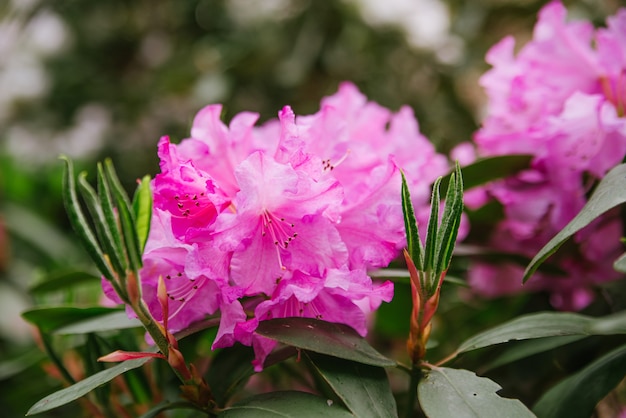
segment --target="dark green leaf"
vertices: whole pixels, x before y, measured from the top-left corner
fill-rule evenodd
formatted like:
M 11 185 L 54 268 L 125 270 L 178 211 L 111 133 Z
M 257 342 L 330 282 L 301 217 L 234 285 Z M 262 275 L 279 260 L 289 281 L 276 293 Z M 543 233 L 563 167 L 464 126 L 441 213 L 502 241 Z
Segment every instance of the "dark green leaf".
M 258 334 L 295 347 L 371 365 L 385 367 L 392 367 L 396 365 L 394 361 L 383 356 L 372 347 L 353 329 L 345 325 L 327 322 L 310 318 L 291 317 L 274 319 L 260 322 L 256 331 Z
M 141 255 L 137 233 L 136 224 L 129 199 L 118 178 L 114 168 L 110 160 L 105 161 L 106 178 L 111 187 L 118 211 L 122 231 L 122 235 L 126 246 L 126 252 L 128 256 L 131 268 L 135 271 L 139 270 L 142 264 Z
M 53 331 L 63 326 L 78 322 L 79 321 L 100 316 L 114 312 L 120 312 L 116 309 L 101 307 L 81 308 L 69 307 L 52 307 L 36 308 L 23 312 L 22 317 L 29 322 L 39 327 L 42 331 L 47 332 Z
M 95 374 L 66 388 L 56 392 L 42 399 L 32 406 L 26 415 L 34 415 L 40 413 L 62 406 L 79 398 L 85 395 L 94 389 L 110 381 L 116 377 L 130 370 L 140 367 L 152 358 L 143 358 L 124 362 Z
M 330 401 L 308 393 L 293 391 L 284 391 L 282 392 L 272 392 L 259 395 L 246 399 L 228 408 L 219 414 L 218 417 L 223 418 L 278 418 L 322 418 L 326 417 L 330 418 L 355 417 L 340 405 L 334 404 Z
M 37 347 L 32 349 L 29 349 L 16 357 L 10 358 L 3 358 L 0 362 L 0 381 L 10 378 L 22 372 L 45 358 L 45 356 Z
M 104 315 L 99 315 L 93 318 L 79 321 L 56 329 L 53 333 L 62 335 L 91 333 L 96 332 L 111 331 L 132 328 L 137 328 L 142 326 L 141 322 L 135 318 L 131 319 L 127 316 L 126 312 L 118 310 Z
M 591 197 L 575 218 L 571 221 L 537 253 L 525 270 L 523 282 L 526 282 L 536 270 L 538 266 L 542 263 L 551 255 L 568 239 L 604 213 L 620 204 L 626 202 L 626 164 L 620 164 L 607 173 L 605 177 L 601 180 Z
M 451 182 L 446 195 L 446 205 L 442 219 L 440 230 L 438 234 L 438 239 L 437 246 L 438 250 L 437 257 L 437 264 L 435 270 L 438 275 L 448 269 L 455 246 L 457 236 L 463 210 L 463 177 L 459 166 L 457 163 L 455 171 L 451 176 Z
M 397 406 L 391 390 L 386 372 L 383 368 L 363 364 L 351 361 L 313 353 L 306 353 L 317 371 L 354 415 L 358 417 L 379 417 L 384 418 L 397 417 Z
M 436 245 L 438 241 L 439 211 L 440 201 L 439 187 L 442 180 L 440 176 L 435 182 L 432 189 L 431 202 L 431 209 L 425 245 L 425 252 L 424 271 L 428 272 L 433 271 L 436 264 L 437 264 L 436 255 L 437 249 Z M 427 290 L 432 287 L 433 283 L 427 283 Z
M 585 338 L 587 336 L 576 335 L 571 336 L 560 336 L 520 341 L 515 343 L 502 354 L 493 361 L 487 364 L 483 370 L 490 370 L 542 352 L 544 352 Z
M 595 361 L 580 371 L 562 381 L 542 396 L 533 409 L 538 417 L 562 418 L 574 418 L 579 417 L 584 418 L 592 416 L 596 404 L 621 382 L 626 374 L 626 345 L 614 350 Z
M 66 164 L 63 180 L 63 199 L 65 208 L 72 226 L 79 238 L 81 243 L 97 266 L 100 271 L 109 281 L 113 281 L 115 276 L 111 268 L 106 260 L 102 251 L 98 244 L 97 240 L 88 224 L 77 199 L 72 162 L 67 157 L 62 157 Z
M 100 201 L 95 191 L 87 181 L 85 172 L 81 172 L 78 178 L 78 188 L 88 209 L 95 227 L 100 244 L 108 257 L 114 269 L 119 276 L 124 276 L 126 269 L 125 267 L 126 263 L 123 255 L 114 244 L 111 225 L 107 223 Z M 117 231 L 117 226 L 113 224 L 113 230 Z
M 104 222 L 110 234 L 110 245 L 113 249 L 113 251 L 120 260 L 122 272 L 125 272 L 128 267 L 126 255 L 124 249 L 117 218 L 111 194 L 110 186 L 104 173 L 102 163 L 97 163 L 97 175 L 98 193 L 101 204 L 102 211 L 104 215 Z
M 30 288 L 30 293 L 35 294 L 42 294 L 62 290 L 67 290 L 77 285 L 85 283 L 100 283 L 100 277 L 88 272 L 77 270 L 61 270 L 49 274 L 39 283 Z
M 520 155 L 507 155 L 484 158 L 464 167 L 463 171 L 465 190 L 487 183 L 491 181 L 504 178 L 513 175 L 522 170 L 528 168 L 533 157 L 532 155 Z M 447 175 L 442 182 L 441 187 L 442 193 L 446 193 L 449 183 Z
M 402 194 L 401 192 L 405 228 L 407 240 L 407 246 L 410 258 L 413 260 L 418 270 L 423 271 L 424 263 L 424 251 L 418 231 L 417 221 L 416 220 L 410 194 L 404 173 L 402 173 Z
M 152 212 L 152 195 L 150 185 L 150 176 L 144 176 L 138 186 L 133 198 L 133 210 L 136 221 L 137 234 L 141 253 L 143 251 L 148 238 L 150 227 Z
M 222 406 L 225 405 L 232 395 L 247 382 L 249 378 L 254 372 L 251 362 L 255 359 L 254 351 L 249 347 L 238 345 L 219 351 L 213 359 L 210 367 L 206 376 L 207 383 L 212 390 L 213 395 L 218 405 Z
M 496 394 L 502 388 L 496 383 L 487 378 L 481 377 L 467 370 L 444 368 L 435 368 L 425 372 L 425 376 L 421 380 L 418 387 L 418 395 L 421 407 L 428 418 L 462 418 L 466 417 L 485 418 L 499 418 L 534 417 L 533 413 L 524 406 L 519 400 L 503 398 Z

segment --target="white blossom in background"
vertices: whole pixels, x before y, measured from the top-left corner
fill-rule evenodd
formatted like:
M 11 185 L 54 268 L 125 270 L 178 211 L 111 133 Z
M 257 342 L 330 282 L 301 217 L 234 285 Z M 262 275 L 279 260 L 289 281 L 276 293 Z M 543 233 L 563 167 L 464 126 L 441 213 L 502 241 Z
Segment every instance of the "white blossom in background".
M 372 26 L 396 26 L 403 30 L 410 45 L 416 48 L 432 50 L 441 62 L 451 64 L 460 60 L 464 47 L 462 39 L 450 33 L 451 21 L 450 13 L 445 3 L 439 0 L 344 0 L 357 6 L 364 20 Z

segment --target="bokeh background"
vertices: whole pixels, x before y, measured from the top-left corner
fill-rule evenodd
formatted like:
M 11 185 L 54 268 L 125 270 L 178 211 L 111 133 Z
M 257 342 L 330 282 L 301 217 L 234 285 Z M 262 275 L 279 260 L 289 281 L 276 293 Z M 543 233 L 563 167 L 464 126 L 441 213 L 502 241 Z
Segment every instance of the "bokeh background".
M 512 34 L 522 43 L 529 38 L 539 9 L 546 1 L 514 0 L 166 0 L 157 2 L 146 0 L 5 0 L 0 2 L 0 409 L 5 417 L 22 416 L 35 401 L 61 386 L 43 370 L 35 333 L 18 314 L 37 303 L 93 302 L 94 296 L 34 294 L 30 290 L 44 279 L 73 265 L 89 265 L 71 235 L 61 202 L 61 153 L 71 156 L 79 167 L 94 172 L 95 162 L 110 156 L 129 191 L 138 177 L 159 172 L 155 145 L 162 134 L 179 140 L 187 136 L 195 112 L 208 103 L 223 103 L 225 121 L 242 110 L 258 112 L 262 121 L 273 117 L 287 103 L 299 114 L 316 113 L 321 97 L 334 93 L 340 81 L 351 80 L 371 99 L 394 110 L 407 103 L 414 109 L 422 132 L 444 153 L 459 142 L 469 140 L 479 124 L 485 100 L 477 79 L 488 68 L 483 58 L 487 49 L 505 35 Z M 492 302 L 489 309 L 478 302 L 451 297 L 446 306 L 453 324 L 442 328 L 458 342 L 462 336 L 543 304 L 524 297 Z M 622 4 L 616 0 L 565 1 L 573 18 L 587 18 L 599 25 Z M 398 295 L 398 313 L 407 303 L 406 292 Z M 405 332 L 389 323 L 382 333 Z M 519 388 L 531 400 L 534 392 L 520 383 Z M 499 378 L 510 380 L 519 369 Z

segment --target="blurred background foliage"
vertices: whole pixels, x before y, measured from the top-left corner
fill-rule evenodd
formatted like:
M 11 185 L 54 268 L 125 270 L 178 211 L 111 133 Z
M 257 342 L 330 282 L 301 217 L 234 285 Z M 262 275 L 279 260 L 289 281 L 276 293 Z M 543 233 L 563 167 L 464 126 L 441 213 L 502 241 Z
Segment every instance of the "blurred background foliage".
M 0 3 L 0 406 L 4 416 L 21 416 L 37 400 L 62 384 L 42 369 L 42 355 L 34 346 L 42 341 L 18 314 L 34 304 L 98 303 L 98 282 L 87 280 L 81 291 L 34 294 L 28 290 L 41 281 L 69 267 L 94 272 L 74 242 L 61 203 L 59 153 L 70 155 L 79 167 L 94 172 L 95 161 L 111 156 L 129 191 L 138 177 L 159 172 L 155 145 L 162 134 L 178 140 L 187 136 L 195 112 L 208 103 L 224 103 L 224 121 L 243 110 L 258 112 L 262 121 L 276 116 L 280 108 L 289 103 L 298 115 L 316 112 L 321 98 L 335 92 L 340 81 L 351 80 L 371 99 L 394 110 L 407 103 L 414 109 L 422 131 L 444 153 L 460 141 L 468 140 L 479 124 L 485 100 L 477 79 L 488 68 L 484 60 L 486 50 L 505 35 L 513 34 L 520 43 L 529 38 L 538 10 L 546 1 L 520 0 L 307 0 L 196 0 L 174 1 L 7 0 Z M 469 299 L 448 284 L 434 336 L 446 350 L 477 330 L 499 323 L 524 311 L 549 308 L 543 296 L 522 296 L 486 303 Z M 532 402 L 542 388 L 531 386 L 540 376 L 528 377 L 528 364 L 523 363 L 494 377 L 503 386 Z M 408 322 L 408 286 L 398 285 L 396 303 L 389 305 L 378 325 L 381 336 L 401 336 L 406 330 L 396 316 L 405 314 Z M 572 18 L 588 18 L 599 25 L 621 5 L 618 0 L 566 1 Z M 581 343 L 564 361 L 551 352 L 542 360 L 568 370 L 567 363 L 589 347 Z M 388 349 L 403 352 L 403 342 L 397 346 L 385 339 Z M 49 415 L 67 416 L 68 411 L 61 409 Z

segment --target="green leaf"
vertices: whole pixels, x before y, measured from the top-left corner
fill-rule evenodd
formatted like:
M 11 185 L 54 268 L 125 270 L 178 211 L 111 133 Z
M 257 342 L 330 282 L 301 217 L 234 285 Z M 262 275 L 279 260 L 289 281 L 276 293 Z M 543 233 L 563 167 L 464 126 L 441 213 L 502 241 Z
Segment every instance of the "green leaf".
M 446 368 L 435 368 L 426 371 L 418 386 L 418 395 L 421 407 L 428 418 L 448 418 L 452 417 L 459 418 L 469 417 L 484 418 L 499 418 L 534 417 L 533 413 L 524 406 L 519 400 L 503 398 L 496 394 L 502 388 L 496 383 L 487 378 L 481 377 L 467 370 Z
M 86 172 L 81 172 L 78 178 L 78 188 L 88 209 L 95 227 L 100 244 L 103 248 L 106 255 L 109 259 L 114 269 L 119 276 L 124 276 L 126 269 L 126 262 L 122 252 L 114 244 L 112 230 L 117 231 L 117 227 L 115 223 L 112 225 L 107 223 L 100 200 L 96 194 L 95 190 L 91 186 L 86 179 Z
M 461 344 L 457 351 L 461 353 L 492 345 L 513 341 L 555 336 L 576 335 L 588 335 L 590 327 L 593 321 L 592 318 L 577 314 L 571 313 L 539 313 L 523 316 L 471 337 Z
M 234 346 L 220 351 L 216 354 L 206 375 L 206 379 L 209 386 L 218 405 L 222 406 L 226 404 L 230 397 L 247 382 L 249 377 L 255 372 L 251 363 L 255 357 L 254 352 L 251 347 L 248 347 L 238 344 Z
M 142 326 L 141 322 L 135 318 L 131 319 L 127 316 L 126 312 L 118 310 L 104 315 L 99 315 L 93 318 L 79 321 L 56 329 L 53 333 L 61 335 L 80 334 L 109 331 L 132 328 L 137 328 Z
M 33 348 L 21 353 L 19 356 L 11 358 L 4 358 L 0 363 L 0 381 L 8 379 L 23 372 L 28 369 L 47 357 L 37 348 Z
M 386 372 L 383 368 L 368 365 L 338 358 L 312 353 L 306 353 L 317 371 L 354 415 L 358 417 L 379 417 L 383 418 L 392 417 L 397 417 L 397 406 L 391 390 Z
M 76 270 L 65 269 L 53 272 L 44 277 L 42 281 L 31 287 L 28 291 L 32 294 L 42 294 L 62 290 L 67 290 L 77 285 L 85 283 L 100 283 L 100 277 L 88 272 Z
M 136 272 L 142 267 L 141 252 L 139 246 L 139 242 L 137 234 L 136 224 L 129 199 L 118 178 L 112 163 L 110 160 L 106 160 L 105 163 L 106 178 L 111 187 L 118 211 L 122 231 L 122 235 L 126 246 L 126 252 L 128 256 L 131 268 Z
M 122 270 L 120 271 L 125 273 L 128 267 L 127 260 L 120 232 L 117 218 L 111 194 L 110 186 L 105 175 L 102 163 L 97 163 L 97 177 L 98 193 L 101 204 L 102 211 L 104 215 L 104 222 L 110 234 L 110 246 L 114 249 L 112 250 L 120 260 Z
M 533 156 L 529 155 L 517 154 L 519 155 L 507 155 L 491 157 L 480 159 L 473 163 L 463 167 L 464 184 L 466 190 L 496 180 L 508 177 L 515 174 L 520 171 L 529 167 Z M 447 191 L 449 183 L 449 176 L 445 176 L 441 184 L 442 194 Z
M 439 189 L 441 180 L 441 176 L 435 182 L 432 189 L 431 202 L 431 210 L 428 225 L 425 247 L 425 252 L 424 271 L 428 272 L 433 271 L 436 264 L 437 264 L 436 255 L 437 250 L 436 245 L 438 241 L 439 210 L 440 202 L 440 198 Z M 426 288 L 430 290 L 433 285 L 433 283 L 428 283 Z
M 100 271 L 109 281 L 113 281 L 115 276 L 102 251 L 91 229 L 88 224 L 80 206 L 76 193 L 76 188 L 74 178 L 73 166 L 70 160 L 65 157 L 60 157 L 66 162 L 63 179 L 63 202 L 71 224 L 79 238 L 81 243 L 97 266 Z
M 559 336 L 580 336 L 626 334 L 626 312 L 621 312 L 608 316 L 596 318 L 573 313 L 559 312 L 544 312 L 526 315 L 515 319 L 478 334 L 468 339 L 457 349 L 457 354 L 493 345 L 512 341 Z
M 407 246 L 410 258 L 413 260 L 418 271 L 424 271 L 424 251 L 418 231 L 417 223 L 408 186 L 403 172 L 401 172 L 402 176 L 402 190 L 401 194 L 405 228 L 407 239 Z
M 591 197 L 574 219 L 570 222 L 537 253 L 525 270 L 524 275 L 523 282 L 526 282 L 539 266 L 542 263 L 551 255 L 567 240 L 576 233 L 588 225 L 602 214 L 626 201 L 626 164 L 620 164 L 607 173 L 605 177 L 601 180 Z
M 574 335 L 572 336 L 563 336 L 547 337 L 536 339 L 520 341 L 512 344 L 512 347 L 507 350 L 491 362 L 486 365 L 482 370 L 487 371 L 516 361 L 527 357 L 578 341 L 586 337 L 582 335 Z
M 564 418 L 588 417 L 593 415 L 593 411 L 597 403 L 602 399 L 614 388 L 620 383 L 626 374 L 626 344 L 614 350 L 595 361 L 580 371 L 562 381 L 544 394 L 534 407 L 533 410 L 539 417 Z
M 139 240 L 140 251 L 142 254 L 148 238 L 151 220 L 153 200 L 150 185 L 151 176 L 145 175 L 142 179 L 138 186 L 133 198 L 133 212 L 135 217 L 138 240 Z
M 288 318 L 279 318 L 260 322 L 256 330 L 257 334 L 267 337 L 288 345 L 307 350 L 375 366 L 392 367 L 396 365 L 395 361 L 389 359 L 381 354 L 368 344 L 355 330 L 348 326 L 310 318 L 292 317 Z
M 26 415 L 34 415 L 62 406 L 75 400 L 85 395 L 94 389 L 110 381 L 116 377 L 130 370 L 140 367 L 152 358 L 143 358 L 134 360 L 126 361 L 115 366 L 102 371 L 95 374 L 66 388 L 45 397 L 32 406 Z
M 463 210 L 463 178 L 458 162 L 455 168 L 455 172 L 451 175 L 450 186 L 446 194 L 445 207 L 440 228 L 438 235 L 437 250 L 437 264 L 434 269 L 438 275 L 448 269 L 455 246 Z
M 258 395 L 244 400 L 228 408 L 219 414 L 218 417 L 223 418 L 248 418 L 252 417 L 257 418 L 323 418 L 325 417 L 332 418 L 355 417 L 340 405 L 333 404 L 332 402 L 308 393 L 293 391 L 279 391 Z
M 114 312 L 119 312 L 119 309 L 100 307 L 81 308 L 65 306 L 59 307 L 43 307 L 31 309 L 26 311 L 21 314 L 24 319 L 33 324 L 39 327 L 42 331 L 47 332 L 53 331 L 59 328 L 85 319 L 97 317 L 106 314 Z

